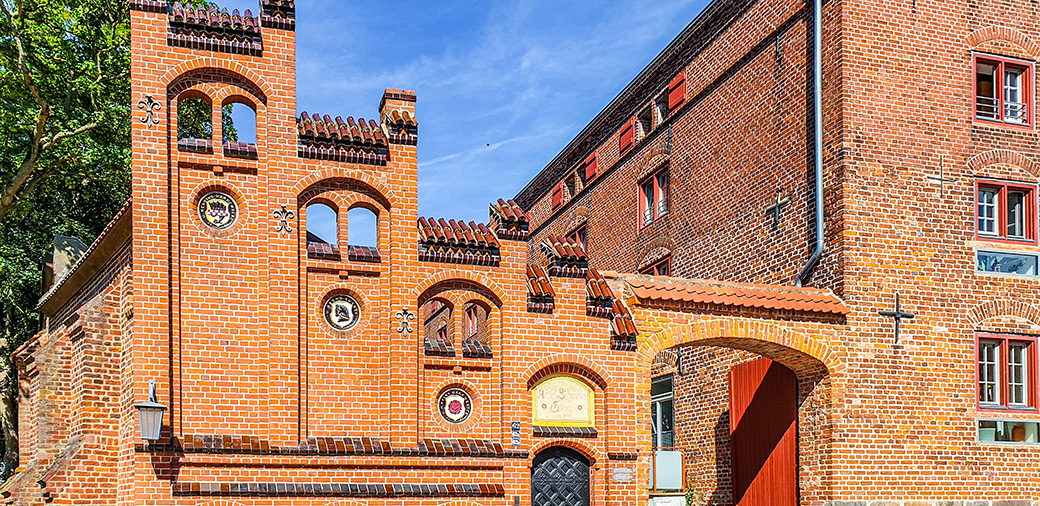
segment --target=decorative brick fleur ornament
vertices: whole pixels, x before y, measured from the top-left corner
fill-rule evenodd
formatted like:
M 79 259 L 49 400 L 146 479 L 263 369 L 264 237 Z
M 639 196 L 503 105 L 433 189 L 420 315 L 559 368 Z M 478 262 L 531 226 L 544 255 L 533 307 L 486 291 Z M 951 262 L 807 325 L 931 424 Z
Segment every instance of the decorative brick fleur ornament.
M 198 212 L 201 219 L 207 226 L 217 230 L 223 230 L 232 226 L 237 219 L 238 215 L 237 204 L 231 196 L 221 191 L 213 191 L 203 196 L 199 201 L 198 208 Z
M 343 331 L 349 330 L 356 326 L 360 318 L 360 308 L 358 302 L 351 296 L 344 294 L 339 294 L 331 297 L 327 300 L 324 306 L 324 316 L 327 323 L 336 330 Z
M 449 388 L 441 393 L 438 402 L 439 411 L 444 419 L 452 423 L 461 423 L 468 419 L 472 411 L 472 403 L 468 393 L 459 388 Z

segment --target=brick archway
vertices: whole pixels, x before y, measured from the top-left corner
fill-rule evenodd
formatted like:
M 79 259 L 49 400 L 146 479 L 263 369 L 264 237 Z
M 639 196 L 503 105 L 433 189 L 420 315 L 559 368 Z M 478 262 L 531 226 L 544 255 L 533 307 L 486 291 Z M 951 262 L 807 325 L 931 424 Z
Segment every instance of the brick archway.
M 1033 59 L 1040 58 L 1040 46 L 1028 36 L 1022 32 L 1013 28 L 1002 26 L 989 26 L 977 30 L 973 32 L 967 37 L 966 41 L 970 48 L 974 48 L 986 42 L 997 40 L 1001 40 L 1013 43 L 1031 55 Z
M 729 317 L 707 319 L 688 324 L 674 325 L 649 336 L 638 346 L 637 369 L 649 373 L 654 359 L 659 352 L 671 348 L 685 346 L 719 346 L 754 352 L 783 364 L 800 376 L 823 373 L 835 374 L 843 369 L 844 365 L 825 343 L 812 337 L 779 325 Z
M 985 321 L 993 317 L 1006 316 L 1011 316 L 1020 318 L 1036 325 L 1040 325 L 1040 308 L 1020 301 L 1009 299 L 999 299 L 981 303 L 977 305 L 968 311 L 968 323 L 971 329 L 976 329 Z
M 1016 166 L 1030 173 L 1035 177 L 1040 177 L 1040 166 L 1027 156 L 1016 151 L 1005 149 L 996 149 L 984 152 L 975 155 L 968 160 L 966 164 L 970 170 L 972 175 L 978 175 L 985 167 L 996 164 L 1007 164 Z
M 555 447 L 564 447 L 569 448 L 577 452 L 589 460 L 590 465 L 594 465 L 602 459 L 602 453 L 595 447 L 584 440 L 573 438 L 555 438 L 542 441 L 531 447 L 527 461 L 528 466 L 533 465 L 534 460 L 538 453 L 548 448 Z
M 637 478 L 642 484 L 649 481 L 650 465 L 643 463 L 643 457 L 652 453 L 650 388 L 652 363 L 659 352 L 675 348 L 698 346 L 728 348 L 753 352 L 782 364 L 795 373 L 797 380 L 797 485 L 804 498 L 821 492 L 812 488 L 812 483 L 831 482 L 831 471 L 827 463 L 832 457 L 832 426 L 826 414 L 834 408 L 831 391 L 836 376 L 844 371 L 845 365 L 823 340 L 780 324 L 735 317 L 704 317 L 695 321 L 670 326 L 654 333 L 645 333 L 637 352 L 635 372 L 637 382 L 644 386 L 637 391 L 635 412 L 638 428 L 638 437 L 635 445 L 641 458 Z M 709 412 L 720 412 L 718 423 L 729 423 L 728 404 L 705 405 Z M 648 493 L 640 492 L 640 503 L 648 498 Z M 727 469 L 718 471 L 720 476 L 729 476 Z M 727 367 L 720 376 L 724 379 L 730 371 Z M 731 427 L 725 427 L 727 442 Z

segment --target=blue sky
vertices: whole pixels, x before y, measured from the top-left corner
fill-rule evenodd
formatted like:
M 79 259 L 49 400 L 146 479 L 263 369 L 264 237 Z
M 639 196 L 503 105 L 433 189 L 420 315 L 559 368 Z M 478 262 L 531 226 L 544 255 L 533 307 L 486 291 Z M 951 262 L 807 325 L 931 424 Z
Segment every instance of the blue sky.
M 513 196 L 539 171 L 703 9 L 708 0 L 600 1 L 536 0 L 492 1 L 437 0 L 405 1 L 297 0 L 297 62 L 298 110 L 332 115 L 375 118 L 384 87 L 416 90 L 419 126 L 419 215 L 485 222 L 490 201 Z M 257 1 L 221 0 L 220 7 L 256 10 Z

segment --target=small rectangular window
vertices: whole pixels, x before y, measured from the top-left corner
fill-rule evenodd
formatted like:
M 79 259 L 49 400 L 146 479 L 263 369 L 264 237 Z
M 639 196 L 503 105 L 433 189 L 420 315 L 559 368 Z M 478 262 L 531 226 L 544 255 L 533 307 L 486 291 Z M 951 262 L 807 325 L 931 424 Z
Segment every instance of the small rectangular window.
M 584 161 L 583 166 L 586 184 L 594 180 L 598 172 L 598 156 L 595 152 Z
M 640 141 L 648 135 L 653 130 L 653 111 L 651 106 L 648 106 L 638 114 L 636 124 L 638 132 L 636 138 Z
M 668 91 L 668 103 L 669 115 L 673 113 L 681 106 L 685 103 L 686 95 L 686 90 L 685 71 L 683 71 L 669 84 Z
M 1021 126 L 1031 126 L 1033 93 L 1032 75 L 1033 67 L 1032 63 L 989 55 L 975 55 L 975 77 L 974 81 L 976 118 L 989 121 Z
M 669 170 L 665 168 L 648 177 L 639 187 L 639 200 L 640 226 L 645 227 L 660 218 L 668 214 L 670 193 L 669 188 Z
M 671 276 L 671 270 L 670 266 L 671 258 L 671 254 L 662 259 L 655 262 L 654 263 L 640 269 L 639 272 L 643 274 L 658 276 Z
M 562 206 L 563 202 L 563 182 L 559 182 L 554 188 L 551 195 L 551 202 L 552 210 L 556 211 L 555 210 Z
M 1038 260 L 1037 255 L 986 251 L 979 251 L 977 254 L 977 267 L 979 272 L 986 272 L 1005 273 L 1028 276 L 1037 276 Z
M 619 153 L 623 155 L 634 146 L 634 131 L 633 120 L 630 119 L 621 130 L 619 136 Z
M 978 420 L 978 442 L 1005 443 L 1016 443 L 1035 444 L 1040 443 L 1040 423 L 1033 421 L 1007 420 Z
M 666 88 L 654 101 L 654 109 L 655 121 L 654 128 L 656 128 L 664 122 L 669 116 L 669 94 Z

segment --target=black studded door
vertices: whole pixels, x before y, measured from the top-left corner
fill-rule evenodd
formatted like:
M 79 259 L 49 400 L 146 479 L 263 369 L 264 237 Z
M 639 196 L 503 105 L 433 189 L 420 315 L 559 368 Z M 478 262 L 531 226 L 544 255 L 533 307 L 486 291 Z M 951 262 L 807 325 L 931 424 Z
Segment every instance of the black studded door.
M 532 474 L 532 506 L 590 506 L 590 488 L 589 461 L 576 451 L 563 447 L 551 447 L 540 452 L 534 459 Z

